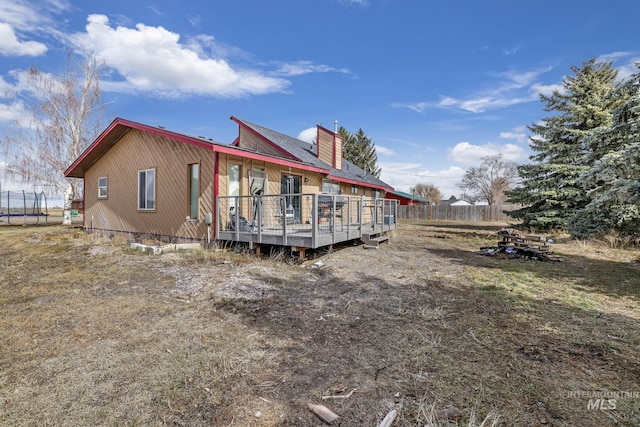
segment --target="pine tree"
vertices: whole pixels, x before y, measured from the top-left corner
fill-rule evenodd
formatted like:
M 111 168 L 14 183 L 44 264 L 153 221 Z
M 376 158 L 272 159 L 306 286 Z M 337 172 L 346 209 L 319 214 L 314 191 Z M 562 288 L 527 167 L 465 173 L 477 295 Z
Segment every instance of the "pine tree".
M 375 148 L 370 137 L 367 136 L 361 128 L 360 128 L 356 134 L 351 133 L 341 126 L 337 132 L 343 137 L 343 157 L 357 166 L 377 177 L 380 176 L 381 170 L 377 165 L 377 156 Z
M 636 241 L 640 235 L 640 71 L 627 79 L 614 94 L 615 98 L 624 102 L 613 114 L 613 123 L 609 128 L 594 131 L 587 141 L 588 145 L 593 148 L 594 165 L 584 176 L 582 181 L 590 199 L 585 208 L 575 213 L 568 219 L 568 228 L 573 237 L 584 239 L 598 237 L 612 232 L 622 237 Z
M 595 129 L 607 127 L 611 124 L 611 113 L 619 101 L 611 95 L 616 86 L 615 81 L 617 73 L 610 62 L 598 62 L 593 58 L 583 64 L 582 68 L 575 66 L 570 67 L 575 76 L 566 76 L 563 82 L 563 92 L 555 91 L 549 96 L 541 95 L 541 99 L 545 104 L 544 111 L 557 113 L 529 126 L 531 134 L 530 145 L 534 153 L 530 158 L 534 163 L 517 167 L 522 181 L 522 185 L 507 193 L 509 202 L 521 204 L 525 207 L 507 213 L 513 218 L 522 220 L 522 227 L 528 229 L 565 229 L 567 218 L 588 204 L 589 200 L 579 179 L 593 164 L 598 147 L 586 142 L 586 137 Z

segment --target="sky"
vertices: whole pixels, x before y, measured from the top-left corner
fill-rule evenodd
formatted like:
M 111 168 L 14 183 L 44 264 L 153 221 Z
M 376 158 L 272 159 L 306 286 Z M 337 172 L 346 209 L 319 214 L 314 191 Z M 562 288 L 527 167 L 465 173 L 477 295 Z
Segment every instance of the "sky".
M 106 64 L 100 85 L 106 108 L 105 126 L 118 117 L 230 144 L 238 134 L 238 126 L 228 118 L 232 115 L 304 140 L 310 140 L 317 124 L 333 130 L 335 120 L 353 134 L 361 128 L 376 146 L 382 180 L 402 192 L 419 183 L 436 185 L 446 198 L 463 194 L 458 185 L 467 168 L 477 166 L 483 157 L 496 154 L 520 164 L 529 162 L 528 126 L 547 116 L 539 96 L 561 88 L 562 78 L 591 58 L 612 61 L 622 79 L 635 71 L 633 64 L 640 61 L 639 0 L 586 1 L 582 0 L 280 0 L 179 0 L 0 0 L 0 138 L 13 120 L 24 114 L 26 97 L 8 95 L 25 93 L 23 73 L 33 65 L 43 72 L 60 74 L 65 70 L 68 52 L 92 52 Z

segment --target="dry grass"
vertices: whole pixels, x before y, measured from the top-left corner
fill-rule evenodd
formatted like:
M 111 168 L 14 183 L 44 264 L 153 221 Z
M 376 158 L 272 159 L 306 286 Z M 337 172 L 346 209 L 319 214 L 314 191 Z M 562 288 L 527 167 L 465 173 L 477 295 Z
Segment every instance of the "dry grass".
M 98 238 L 67 227 L 0 227 L 0 417 L 5 425 L 206 426 L 217 425 L 323 425 L 305 407 L 308 402 L 323 403 L 341 416 L 340 426 L 376 425 L 392 407 L 400 412 L 394 426 L 601 425 L 637 425 L 640 421 L 640 290 L 638 252 L 567 241 L 559 235 L 554 249 L 566 259 L 561 264 L 479 257 L 476 249 L 496 241 L 497 224 L 465 225 L 446 223 L 405 222 L 390 243 L 373 252 L 352 246 L 322 255 L 324 266 L 292 265 L 279 259 L 256 260 L 238 253 L 203 251 L 151 255 L 126 249 L 125 240 Z M 587 394 L 608 391 L 637 393 L 617 400 L 615 410 L 589 410 Z M 358 388 L 349 398 L 322 401 L 322 396 L 344 393 Z

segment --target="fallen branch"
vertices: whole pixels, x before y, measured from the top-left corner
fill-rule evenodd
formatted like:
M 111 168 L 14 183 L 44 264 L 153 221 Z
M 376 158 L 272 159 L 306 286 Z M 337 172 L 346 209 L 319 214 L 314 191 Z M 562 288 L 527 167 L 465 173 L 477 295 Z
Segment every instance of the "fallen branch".
M 310 403 L 307 404 L 308 409 L 312 412 L 323 421 L 330 425 L 340 418 L 339 416 L 324 406 Z
M 378 427 L 390 427 L 393 423 L 398 414 L 397 410 L 396 409 L 392 409 L 385 417 L 379 425 Z
M 364 390 L 360 390 L 356 388 L 356 389 L 351 390 L 349 393 L 341 395 L 332 395 L 322 396 L 322 400 L 333 399 L 343 399 L 351 397 L 351 395 L 355 392 L 364 392 Z

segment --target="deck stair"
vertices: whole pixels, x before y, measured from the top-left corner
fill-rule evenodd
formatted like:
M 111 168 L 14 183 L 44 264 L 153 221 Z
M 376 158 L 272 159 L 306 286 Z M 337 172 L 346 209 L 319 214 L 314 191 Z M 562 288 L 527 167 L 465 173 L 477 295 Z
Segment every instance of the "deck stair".
M 381 243 L 388 240 L 388 236 L 384 235 L 376 234 L 364 234 L 361 236 L 361 240 L 364 244 L 364 248 L 369 249 L 377 249 Z

